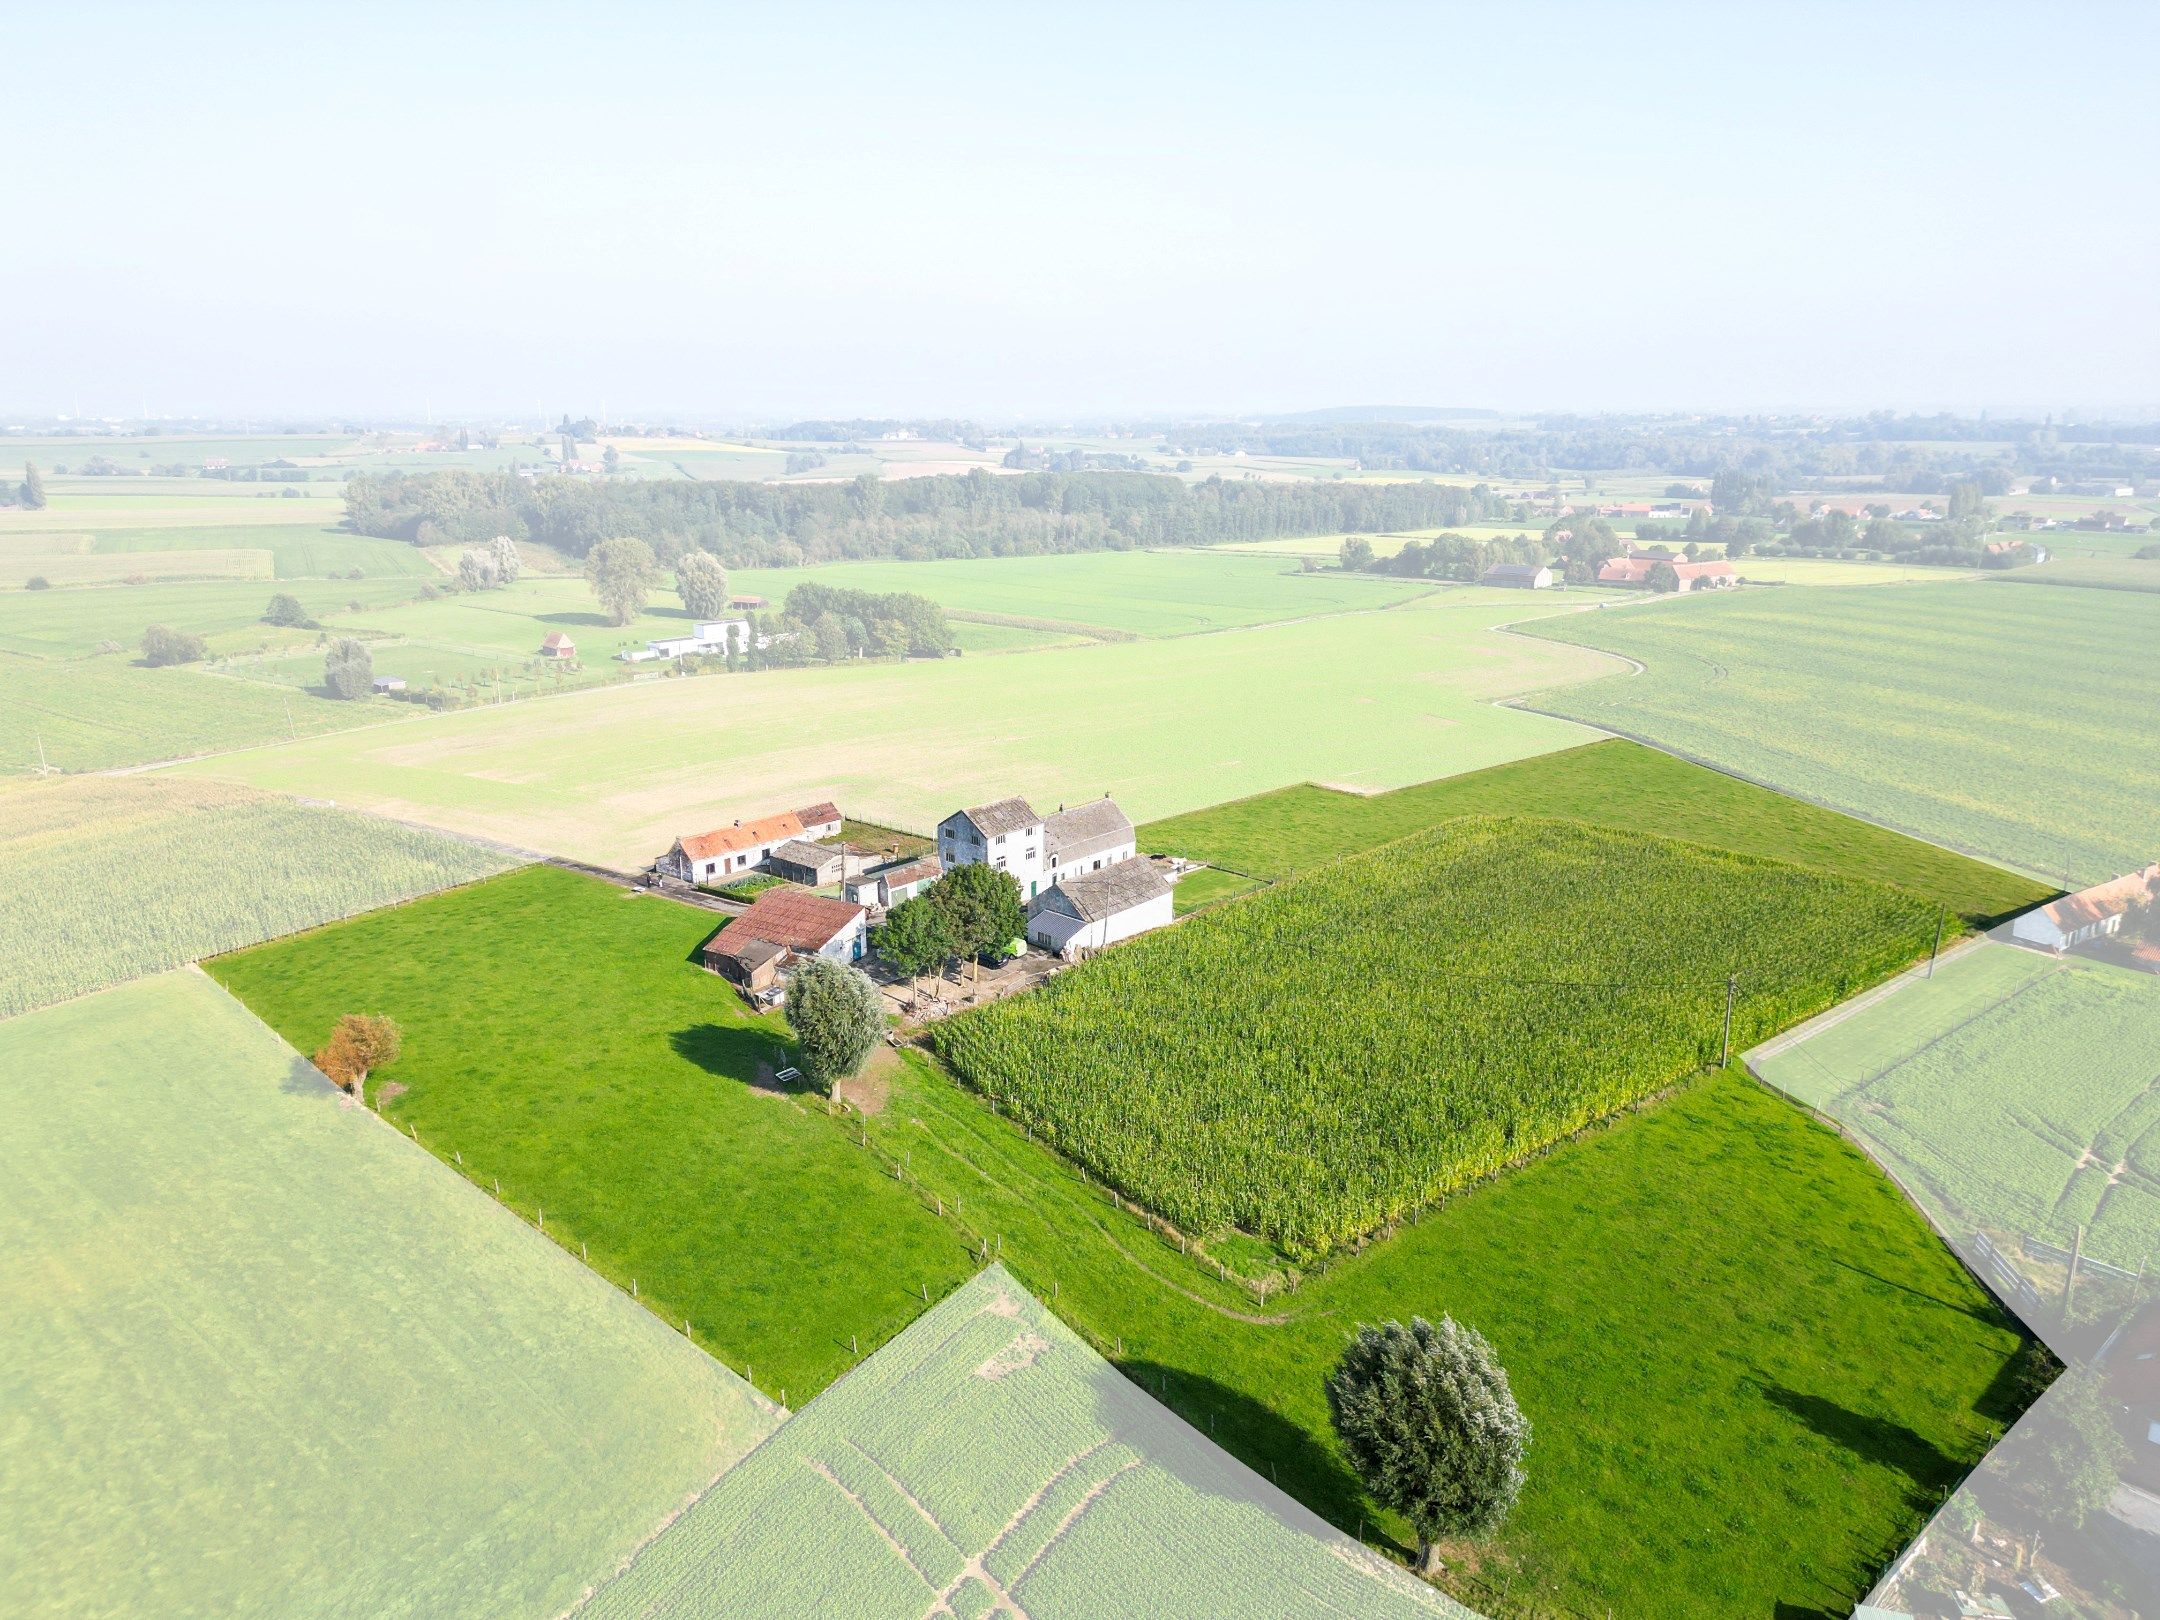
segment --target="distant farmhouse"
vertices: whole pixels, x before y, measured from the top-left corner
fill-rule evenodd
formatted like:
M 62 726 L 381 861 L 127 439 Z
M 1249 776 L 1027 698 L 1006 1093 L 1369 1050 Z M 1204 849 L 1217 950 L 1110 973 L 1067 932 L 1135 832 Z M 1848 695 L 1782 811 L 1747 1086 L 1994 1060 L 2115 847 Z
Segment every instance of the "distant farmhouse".
M 639 662 L 694 656 L 727 656 L 748 650 L 751 633 L 749 623 L 744 618 L 699 622 L 690 635 L 650 639 L 643 648 L 626 648 L 617 655 L 623 662 Z
M 1109 796 L 1043 817 L 1023 798 L 1010 798 L 957 811 L 938 825 L 939 859 L 946 870 L 970 864 L 986 864 L 1015 878 L 1027 907 L 1030 941 L 1067 956 L 1097 948 L 1172 921 L 1171 887 L 1151 862 L 1138 857 L 1133 823 Z
M 2076 946 L 2118 934 L 2130 909 L 2160 893 L 2160 862 L 2070 895 L 2020 915 L 2011 924 L 2011 937 L 2018 942 L 2060 954 Z
M 1671 560 L 1668 555 L 1638 552 L 1606 561 L 1598 570 L 1598 583 L 1610 586 L 1648 588 L 1650 574 L 1662 563 L 1671 567 L 1677 579 L 1679 592 L 1727 588 L 1737 584 L 1738 574 L 1733 564 L 1724 560 L 1702 561 Z
M 678 838 L 669 852 L 654 862 L 654 871 L 692 884 L 722 879 L 763 868 L 778 848 L 792 841 L 813 841 L 837 835 L 843 822 L 839 810 L 830 803 L 822 803 L 789 812 L 755 819 L 710 832 Z
M 862 958 L 865 948 L 868 921 L 862 905 L 778 887 L 760 894 L 745 913 L 729 921 L 707 941 L 701 952 L 706 965 L 751 995 L 776 990 L 788 965 L 794 960 L 821 957 L 849 964 Z
M 1508 563 L 1496 563 L 1486 568 L 1479 576 L 1480 585 L 1514 588 L 1543 589 L 1553 588 L 1555 582 L 1552 571 L 1548 566 Z

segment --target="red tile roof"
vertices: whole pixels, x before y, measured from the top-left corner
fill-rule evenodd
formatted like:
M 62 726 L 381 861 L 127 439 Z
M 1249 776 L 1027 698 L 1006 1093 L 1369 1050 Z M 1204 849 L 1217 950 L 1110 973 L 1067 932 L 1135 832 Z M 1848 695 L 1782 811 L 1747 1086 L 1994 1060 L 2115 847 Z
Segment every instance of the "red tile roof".
M 2042 914 L 2066 934 L 2124 913 L 2148 895 L 2160 881 L 2160 862 L 2139 871 L 2127 874 L 2064 897 L 2042 908 Z
M 769 889 L 760 894 L 745 913 L 729 922 L 705 944 L 706 954 L 733 954 L 732 948 L 756 940 L 807 953 L 819 951 L 867 915 L 862 906 L 793 889 Z
M 840 811 L 829 802 L 793 811 L 760 818 L 702 834 L 685 836 L 679 840 L 684 855 L 693 860 L 767 844 L 775 844 L 804 835 L 808 827 L 840 821 Z

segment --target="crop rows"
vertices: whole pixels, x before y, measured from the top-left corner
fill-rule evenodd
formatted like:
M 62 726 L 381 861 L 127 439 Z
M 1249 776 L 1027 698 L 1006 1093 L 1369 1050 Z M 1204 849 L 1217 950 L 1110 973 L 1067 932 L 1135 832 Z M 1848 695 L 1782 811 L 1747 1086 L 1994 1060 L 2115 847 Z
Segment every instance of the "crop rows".
M 0 1018 L 495 872 L 509 864 L 500 854 L 460 840 L 366 816 L 224 785 L 126 776 L 25 781 L 0 791 Z
M 1253 898 L 1120 947 L 1029 994 L 940 1025 L 937 1046 L 966 1082 L 1006 1106 L 1072 1156 L 1190 1232 L 1244 1229 L 1308 1259 L 1402 1217 L 1718 1060 L 1729 974 L 1738 978 L 1734 1051 L 1839 1000 L 1928 950 L 1936 909 L 1895 890 L 1665 840 L 1533 819 L 1468 818 L 1331 865 Z
M 2087 1227 L 2087 1253 L 2129 1267 L 2160 1244 L 2160 982 L 2118 969 L 2084 966 L 2048 974 L 1880 1069 L 1873 1082 L 1844 1094 L 1829 1106 L 1838 1117 L 1920 1173 L 1947 1203 L 1951 1220 L 2070 1244 L 2079 1225 Z

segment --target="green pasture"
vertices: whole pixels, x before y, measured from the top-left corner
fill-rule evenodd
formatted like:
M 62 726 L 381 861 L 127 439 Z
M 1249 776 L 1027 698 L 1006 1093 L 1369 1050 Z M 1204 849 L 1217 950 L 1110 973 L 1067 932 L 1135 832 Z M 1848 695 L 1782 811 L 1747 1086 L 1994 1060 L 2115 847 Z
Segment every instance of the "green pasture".
M 72 658 L 97 651 L 104 642 L 115 643 L 133 657 L 146 627 L 155 623 L 206 637 L 214 652 L 244 652 L 263 642 L 275 642 L 284 632 L 261 622 L 271 596 L 281 593 L 295 596 L 309 615 L 338 630 L 365 625 L 364 609 L 384 607 L 415 596 L 423 581 L 413 576 L 354 580 L 187 581 L 137 586 L 84 587 L 30 592 L 0 592 L 0 651 L 46 658 Z
M 0 658 L 0 774 L 28 772 L 43 764 L 68 771 L 96 771 L 258 746 L 270 742 L 381 722 L 412 712 L 383 698 L 350 703 L 185 668 L 144 668 L 116 657 L 73 661 Z
M 2160 641 L 2160 597 L 2140 592 L 2013 588 L 1978 581 L 1868 591 L 1785 589 L 1655 603 L 1538 623 L 1534 634 L 1633 657 L 1649 670 L 1537 695 L 1538 708 L 1654 742 L 1777 787 L 2074 887 L 2151 860 L 2159 833 L 2160 671 L 2148 650 Z
M 314 1041 L 359 989 L 407 1030 L 388 1116 L 528 1216 L 544 1203 L 550 1232 L 591 1246 L 592 1261 L 728 1361 L 799 1404 L 968 1276 L 985 1248 L 1140 1387 L 1340 1528 L 1398 1544 L 1405 1531 L 1366 1502 L 1330 1440 L 1320 1381 L 1355 1322 L 1449 1311 L 1498 1345 L 1536 1430 L 1523 1506 L 1488 1555 L 1456 1564 L 1449 1590 L 1482 1612 L 1516 1614 L 1526 1592 L 1554 1610 L 1683 1617 L 1844 1611 L 2011 1417 L 2002 1370 L 2019 1337 L 1870 1162 L 1800 1110 L 1738 1079 L 1718 1077 L 1564 1145 L 1258 1306 L 911 1052 L 882 1074 L 890 1095 L 868 1120 L 754 1089 L 758 1068 L 786 1051 L 779 1032 L 685 960 L 710 921 L 686 909 L 539 867 L 216 961 L 211 970 L 283 1032 Z M 947 1425 L 939 1442 L 964 1470 L 997 1464 Z M 838 1534 L 827 1514 L 796 1529 Z M 832 1604 L 874 1603 L 851 1587 Z
M 54 541 L 81 542 L 56 551 L 0 543 L 0 591 L 30 587 L 34 579 L 54 587 L 73 585 L 116 585 L 203 579 L 274 579 L 276 559 L 269 550 L 244 548 L 208 548 L 120 554 L 92 552 L 85 536 L 53 536 Z M 226 531 L 224 539 L 245 539 L 248 531 Z
M 559 1613 L 773 1426 L 777 1413 L 694 1345 L 366 1111 L 346 1104 L 311 1067 L 200 973 L 181 972 L 0 1023 L 0 1393 L 0 1563 L 13 1616 L 482 1617 L 522 1620 Z
M 1429 828 L 1452 816 L 1510 814 L 1563 817 L 1593 824 L 1653 832 L 1742 854 L 1758 855 L 1904 887 L 1982 925 L 2053 897 L 2054 888 L 1856 818 L 1817 806 L 1625 740 L 1611 739 L 1389 792 L 1361 795 L 1303 784 L 1165 819 L 1139 828 L 1140 847 L 1148 852 L 1177 854 L 1266 878 L 1280 877 Z
M 1354 1543 L 1216 1447 L 1118 1370 L 993 1263 L 803 1411 L 687 1512 L 582 1612 L 590 1620 L 785 1620 L 810 1614 L 847 1620 L 932 1611 L 978 1618 L 998 1608 L 1044 1620 L 1099 1617 L 1118 1594 L 1144 1594 L 1134 1612 L 1186 1616 L 1323 1615 L 1472 1617 L 1424 1584 Z
M 2055 556 L 2047 562 L 2002 574 L 2002 580 L 2017 583 L 2041 584 L 2160 593 L 2160 560 L 2127 556 Z
M 401 542 L 345 533 L 324 524 L 297 523 L 280 525 L 244 525 L 235 530 L 208 526 L 93 530 L 93 551 L 100 554 L 189 552 L 222 546 L 235 546 L 270 552 L 278 578 L 289 579 L 344 577 L 357 567 L 367 578 L 407 575 L 434 580 L 441 576 L 421 549 Z
M 0 1018 L 229 950 L 500 871 L 509 861 L 477 845 L 383 819 L 220 784 L 144 775 L 78 776 L 0 782 Z
M 949 609 L 1059 626 L 1092 626 L 1118 633 L 1165 636 L 1231 628 L 1276 620 L 1385 607 L 1431 588 L 1421 582 L 1301 572 L 1293 562 L 1209 550 L 1082 553 L 919 562 L 838 563 L 810 569 L 733 571 L 729 582 L 734 589 L 767 596 L 778 606 L 793 585 L 809 582 L 879 592 L 911 591 L 930 597 Z
M 381 1076 L 403 1090 L 384 1102 L 384 1114 L 476 1181 L 571 1245 L 589 1245 L 591 1264 L 658 1314 L 777 1397 L 799 1404 L 905 1325 L 971 1269 L 963 1245 L 911 1191 L 884 1173 L 823 1115 L 823 1101 L 755 1084 L 788 1063 L 789 1047 L 777 1016 L 751 1017 L 725 981 L 699 967 L 694 954 L 719 920 L 709 913 L 539 865 L 499 878 L 209 962 L 208 969 L 304 1051 L 318 1046 L 364 986 L 367 1010 L 391 1015 L 404 1029 L 404 1055 Z
M 2160 1248 L 2160 980 L 2125 968 L 2073 959 L 2064 962 L 1992 942 L 1943 963 L 1938 971 L 1799 1041 L 1750 1059 L 1761 1077 L 1836 1118 L 1879 1153 L 1955 1228 L 1986 1228 L 2003 1241 L 2033 1236 L 2068 1250 L 2083 1226 L 2086 1255 L 2134 1271 Z
M 417 719 L 341 742 L 307 741 L 206 763 L 205 773 L 362 806 L 395 804 L 399 815 L 503 841 L 630 868 L 648 862 L 678 836 L 783 806 L 829 798 L 874 821 L 925 830 L 960 804 L 1021 792 L 1051 804 L 1112 792 L 1141 820 L 1303 780 L 1382 789 L 1499 763 L 1584 741 L 1582 729 L 1491 700 L 1612 667 L 1600 656 L 1489 628 L 1522 611 L 1521 594 L 1463 588 L 1374 613 L 1332 615 L 1223 635 L 1166 637 L 976 658 L 854 665 L 612 685 L 552 702 Z M 814 746 L 799 722 L 815 715 Z

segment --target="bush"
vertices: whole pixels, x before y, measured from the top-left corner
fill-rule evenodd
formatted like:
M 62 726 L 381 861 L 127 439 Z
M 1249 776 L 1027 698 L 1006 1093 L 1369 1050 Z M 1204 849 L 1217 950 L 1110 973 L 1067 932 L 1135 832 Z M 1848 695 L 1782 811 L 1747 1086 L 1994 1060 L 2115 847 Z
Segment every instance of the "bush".
M 26 582 L 26 589 L 35 591 L 46 590 L 52 588 L 49 579 L 42 575 L 31 575 Z
M 856 1073 L 886 1028 L 883 997 L 871 980 L 859 970 L 818 956 L 796 968 L 789 979 L 785 996 L 785 1015 L 797 1042 L 802 1069 L 814 1083 L 837 1091 L 838 1082 Z
M 207 657 L 207 647 L 202 637 L 160 624 L 153 624 L 145 628 L 141 644 L 144 662 L 153 666 L 167 666 L 201 661 Z
M 263 621 L 269 624 L 286 627 L 307 627 L 311 622 L 303 606 L 297 598 L 289 593 L 279 592 L 271 598 L 263 615 Z
M 356 639 L 344 638 L 332 644 L 325 659 L 325 686 L 333 697 L 345 700 L 357 700 L 370 696 L 373 689 L 372 657 L 366 645 Z
M 760 894 L 776 887 L 787 886 L 787 880 L 768 873 L 754 873 L 722 886 L 698 885 L 701 890 L 724 898 L 748 903 Z
M 358 1100 L 364 1100 L 364 1081 L 373 1070 L 395 1061 L 401 1049 L 401 1032 L 397 1023 L 386 1017 L 348 1013 L 340 1017 L 327 1044 L 312 1057 L 316 1067 L 337 1086 L 348 1091 Z

